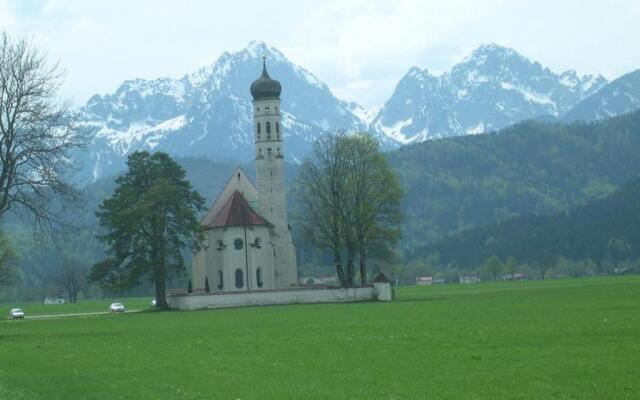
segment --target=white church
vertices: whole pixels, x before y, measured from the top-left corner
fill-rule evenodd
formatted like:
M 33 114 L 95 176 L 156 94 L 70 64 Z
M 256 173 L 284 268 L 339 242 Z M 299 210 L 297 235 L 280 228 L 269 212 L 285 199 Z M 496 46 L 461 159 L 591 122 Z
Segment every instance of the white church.
M 236 170 L 202 222 L 206 234 L 205 247 L 194 255 L 192 275 L 194 291 L 204 291 L 207 284 L 211 293 L 281 289 L 289 288 L 297 282 L 297 271 L 296 256 L 287 219 L 287 204 L 284 177 L 284 153 L 280 106 L 281 84 L 269 77 L 264 59 L 262 76 L 251 84 L 250 91 L 253 98 L 256 177 L 255 186 L 240 168 Z
M 281 84 L 268 75 L 263 57 L 262 75 L 251 84 L 250 91 L 253 98 L 256 183 L 252 182 L 240 168 L 235 171 L 202 222 L 206 232 L 204 247 L 194 254 L 192 270 L 193 293 L 178 291 L 167 295 L 167 303 L 172 308 L 184 310 L 204 309 L 261 305 L 366 301 L 374 300 L 391 301 L 391 286 L 387 278 L 381 273 L 374 278 L 370 286 L 346 289 L 306 286 L 297 285 L 297 268 L 295 248 L 293 244 L 287 217 L 287 204 L 284 177 L 284 151 L 280 104 Z

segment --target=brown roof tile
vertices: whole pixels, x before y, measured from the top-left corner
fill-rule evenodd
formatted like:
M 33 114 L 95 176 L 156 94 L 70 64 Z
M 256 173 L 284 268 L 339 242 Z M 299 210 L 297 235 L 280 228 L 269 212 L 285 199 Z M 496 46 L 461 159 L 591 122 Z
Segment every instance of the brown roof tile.
M 230 226 L 245 226 L 270 225 L 270 223 L 251 208 L 247 201 L 239 191 L 235 191 L 229 198 L 214 217 L 210 224 L 205 225 L 205 228 L 212 228 Z

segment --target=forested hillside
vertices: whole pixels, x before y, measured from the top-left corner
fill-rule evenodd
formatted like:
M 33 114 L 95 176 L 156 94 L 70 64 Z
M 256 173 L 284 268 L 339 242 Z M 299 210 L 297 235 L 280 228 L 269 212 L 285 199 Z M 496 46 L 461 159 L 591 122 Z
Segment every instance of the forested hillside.
M 400 178 L 405 190 L 404 207 L 405 212 L 404 237 L 398 250 L 399 260 L 407 262 L 427 257 L 435 250 L 431 247 L 448 237 L 475 227 L 489 226 L 516 216 L 528 214 L 552 215 L 609 195 L 626 182 L 640 175 L 640 111 L 629 114 L 597 123 L 568 125 L 528 121 L 491 134 L 437 140 L 407 146 L 387 154 L 392 166 Z M 70 210 L 66 220 L 81 229 L 56 243 L 32 237 L 27 224 L 10 221 L 5 222 L 5 231 L 18 255 L 25 289 L 37 297 L 55 291 L 61 279 L 64 257 L 76 253 L 72 260 L 86 269 L 100 256 L 101 246 L 93 237 L 99 231 L 94 213 L 99 203 L 113 191 L 114 177 L 99 180 L 87 188 L 85 201 L 80 210 Z M 231 161 L 214 161 L 204 158 L 178 158 L 178 162 L 184 167 L 192 184 L 211 204 L 238 164 Z M 442 243 L 443 260 L 469 265 L 477 265 L 489 250 L 473 247 L 485 244 L 461 236 Z M 297 240 L 299 265 L 330 264 L 307 244 Z M 457 252 L 456 239 L 470 248 L 465 260 L 446 255 L 448 251 Z M 287 184 L 292 184 L 297 172 L 297 164 L 287 164 Z M 242 165 L 251 178 L 254 174 L 254 165 Z M 523 217 L 522 222 L 543 217 Z M 469 234 L 471 239 L 484 231 Z
M 585 205 L 549 216 L 535 215 L 526 215 L 512 218 L 501 223 L 472 229 L 450 237 L 440 243 L 420 249 L 417 253 L 424 255 L 437 253 L 442 264 L 471 268 L 478 267 L 488 256 L 497 255 L 503 260 L 512 255 L 523 263 L 553 263 L 562 256 L 573 261 L 590 260 L 601 270 L 613 267 L 626 260 L 634 260 L 640 257 L 640 179 L 636 179 L 624 186 L 613 194 Z
M 406 192 L 404 201 L 406 216 L 403 250 L 408 253 L 440 240 L 446 236 L 474 227 L 492 224 L 522 214 L 553 214 L 610 194 L 621 185 L 640 174 L 640 112 L 636 112 L 596 123 L 567 125 L 528 121 L 492 134 L 432 141 L 405 147 L 389 154 L 390 161 L 400 177 Z

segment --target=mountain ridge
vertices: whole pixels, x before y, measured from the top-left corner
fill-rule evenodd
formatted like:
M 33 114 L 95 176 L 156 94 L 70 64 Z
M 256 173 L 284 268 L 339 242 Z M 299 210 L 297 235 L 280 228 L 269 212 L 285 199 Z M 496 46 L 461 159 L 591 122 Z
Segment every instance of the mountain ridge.
M 557 74 L 511 49 L 492 43 L 480 46 L 469 56 L 440 76 L 431 75 L 427 69 L 413 66 L 399 82 L 389 100 L 378 108 L 366 109 L 356 103 L 337 98 L 327 85 L 306 69 L 292 62 L 279 50 L 261 41 L 251 41 L 246 48 L 233 52 L 223 52 L 217 60 L 177 79 L 167 78 L 125 80 L 112 94 L 96 94 L 72 113 L 80 127 L 89 131 L 92 139 L 87 152 L 76 154 L 81 167 L 80 181 L 86 183 L 121 171 L 130 152 L 137 150 L 161 150 L 180 157 L 206 157 L 246 162 L 253 159 L 252 106 L 248 87 L 259 75 L 264 55 L 270 74 L 283 83 L 282 108 L 287 157 L 293 162 L 302 162 L 317 137 L 335 131 L 368 131 L 387 149 L 436 138 L 478 134 L 496 130 L 527 119 L 552 120 L 561 119 L 574 106 L 608 86 L 601 75 L 578 75 L 573 69 Z

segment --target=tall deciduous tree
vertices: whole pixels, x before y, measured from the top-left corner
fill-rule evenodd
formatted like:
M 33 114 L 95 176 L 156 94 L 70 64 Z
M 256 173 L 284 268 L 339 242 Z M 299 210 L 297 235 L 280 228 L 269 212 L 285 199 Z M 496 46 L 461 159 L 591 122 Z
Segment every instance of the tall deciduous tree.
M 402 193 L 400 185 L 375 141 L 366 134 L 350 135 L 327 135 L 317 141 L 312 155 L 302 166 L 295 189 L 299 207 L 297 221 L 308 239 L 316 246 L 326 248 L 332 251 L 338 277 L 342 285 L 349 287 L 354 286 L 355 270 L 355 259 L 359 256 L 361 283 L 366 284 L 366 258 L 374 248 L 380 256 L 396 243 L 400 235 L 399 225 L 402 219 L 400 204 Z M 342 264 L 342 252 L 347 255 L 346 270 Z
M 505 264 L 506 273 L 512 276 L 512 280 L 517 271 L 518 263 L 516 258 L 512 256 L 509 256 L 506 261 Z
M 76 201 L 78 194 L 73 185 L 65 177 L 74 165 L 69 153 L 85 143 L 84 136 L 73 127 L 66 108 L 55 99 L 62 80 L 57 65 L 49 65 L 44 55 L 25 40 L 13 40 L 4 32 L 0 38 L 0 217 L 15 206 L 25 210 L 39 222 L 51 222 L 69 201 Z
M 202 241 L 202 230 L 196 213 L 204 208 L 204 200 L 191 186 L 185 176 L 185 171 L 165 153 L 134 152 L 127 161 L 128 172 L 116 180 L 117 186 L 112 197 L 102 203 L 97 214 L 100 224 L 108 231 L 100 237 L 108 246 L 107 258 L 93 266 L 90 276 L 92 280 L 107 283 L 108 287 L 117 290 L 129 288 L 138 284 L 146 277 L 154 282 L 157 307 L 166 309 L 166 281 L 172 275 L 182 275 L 185 271 L 185 265 L 181 252 L 188 243 L 197 248 Z
M 345 226 L 344 231 L 352 236 L 359 256 L 359 269 L 362 286 L 366 284 L 367 275 L 366 260 L 370 252 L 374 251 L 379 255 L 388 254 L 399 239 L 401 234 L 400 225 L 403 218 L 401 207 L 401 202 L 403 191 L 397 178 L 379 148 L 379 143 L 367 134 L 358 134 L 343 138 L 342 143 L 346 148 L 345 152 L 349 155 L 348 178 L 343 220 Z
M 495 282 L 498 275 L 501 271 L 503 266 L 501 261 L 499 257 L 494 254 L 486 259 L 484 266 L 487 273 L 492 277 Z
M 337 275 L 341 285 L 348 286 L 347 276 L 343 266 L 341 253 L 344 241 L 342 220 L 347 173 L 348 155 L 345 151 L 345 147 L 340 145 L 341 135 L 325 135 L 315 142 L 311 156 L 302 164 L 294 190 L 294 194 L 298 201 L 298 210 L 295 218 L 305 237 L 316 247 L 328 249 L 332 253 Z

